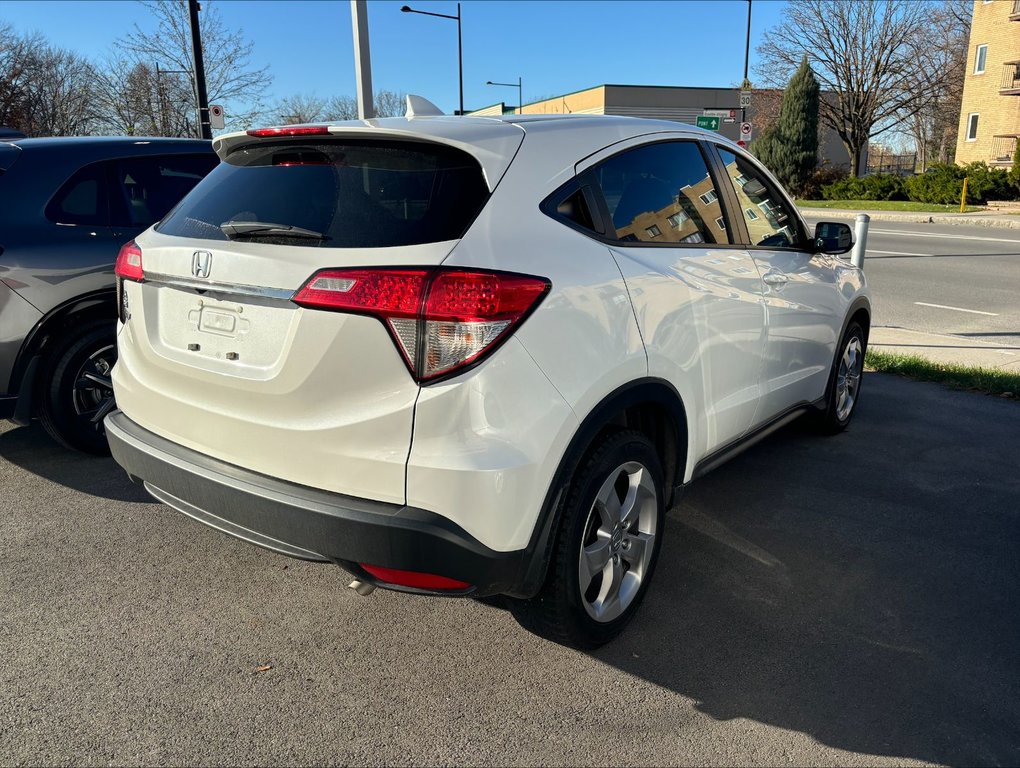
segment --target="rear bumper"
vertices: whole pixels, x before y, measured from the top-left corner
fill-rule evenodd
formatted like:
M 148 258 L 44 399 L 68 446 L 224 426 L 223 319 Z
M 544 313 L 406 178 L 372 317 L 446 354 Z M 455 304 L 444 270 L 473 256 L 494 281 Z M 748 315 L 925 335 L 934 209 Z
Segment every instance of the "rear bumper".
M 473 585 L 462 593 L 480 596 L 516 591 L 524 572 L 525 551 L 498 552 L 487 548 L 454 523 L 426 510 L 323 491 L 275 479 L 234 466 L 173 443 L 135 424 L 121 410 L 108 415 L 105 425 L 113 457 L 135 482 L 141 482 L 154 497 L 190 517 L 250 543 L 297 558 L 341 564 L 366 581 L 375 581 L 356 564 L 363 563 L 396 569 L 443 575 Z

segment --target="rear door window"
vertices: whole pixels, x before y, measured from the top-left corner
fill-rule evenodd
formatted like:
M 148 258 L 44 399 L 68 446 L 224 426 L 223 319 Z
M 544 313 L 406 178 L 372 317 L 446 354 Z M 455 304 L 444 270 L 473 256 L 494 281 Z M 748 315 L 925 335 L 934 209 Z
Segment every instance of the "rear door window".
M 732 182 L 748 231 L 750 244 L 761 247 L 800 248 L 804 245 L 797 219 L 790 204 L 773 186 L 767 177 L 748 160 L 722 147 L 716 146 L 720 157 Z
M 237 148 L 156 228 L 163 234 L 221 240 L 225 239 L 315 247 L 354 248 L 402 246 L 460 239 L 490 196 L 480 165 L 470 155 L 454 148 L 431 143 L 317 138 L 313 140 L 262 141 Z
M 681 244 L 708 243 L 728 244 L 730 240 L 714 182 L 705 159 L 697 143 L 688 141 L 672 141 L 644 145 L 616 154 L 593 169 L 620 241 Z
M 193 155 L 155 155 L 121 159 L 113 162 L 112 216 L 115 225 L 138 228 L 147 228 L 164 217 L 219 161 L 213 153 Z
M 46 217 L 52 222 L 67 225 L 107 226 L 109 224 L 108 201 L 106 191 L 106 172 L 103 163 L 94 163 L 81 168 L 64 183 L 50 201 L 45 210 Z

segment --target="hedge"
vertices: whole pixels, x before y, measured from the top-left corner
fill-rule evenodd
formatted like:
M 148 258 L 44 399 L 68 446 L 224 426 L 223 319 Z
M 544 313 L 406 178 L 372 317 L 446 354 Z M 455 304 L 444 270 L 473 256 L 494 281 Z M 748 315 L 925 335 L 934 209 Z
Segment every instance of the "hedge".
M 1020 199 L 1020 188 L 1011 181 L 1005 169 L 991 168 L 983 162 L 977 162 L 964 166 L 945 164 L 935 164 L 922 174 L 906 178 L 887 174 L 878 174 L 857 178 L 844 178 L 821 186 L 822 199 L 837 200 L 907 200 L 924 203 L 953 204 L 960 202 L 964 177 L 968 178 L 967 203 L 984 203 L 990 200 L 1007 200 Z

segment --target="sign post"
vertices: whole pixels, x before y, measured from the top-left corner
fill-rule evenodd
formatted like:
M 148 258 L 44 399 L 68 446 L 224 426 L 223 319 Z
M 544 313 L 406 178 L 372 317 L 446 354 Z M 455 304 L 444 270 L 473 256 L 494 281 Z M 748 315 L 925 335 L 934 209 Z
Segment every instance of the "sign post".
M 213 129 L 220 130 L 225 127 L 225 123 L 224 110 L 222 105 L 214 104 L 209 106 L 210 127 Z
M 745 142 L 750 142 L 754 128 L 750 122 L 742 122 L 740 125 L 740 139 Z

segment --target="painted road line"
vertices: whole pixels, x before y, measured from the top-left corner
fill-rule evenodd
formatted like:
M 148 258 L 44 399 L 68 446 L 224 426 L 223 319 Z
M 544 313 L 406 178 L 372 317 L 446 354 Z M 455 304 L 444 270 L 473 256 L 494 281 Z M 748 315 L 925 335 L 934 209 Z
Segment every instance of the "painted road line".
M 912 256 L 930 256 L 935 254 L 917 253 L 907 252 L 887 251 L 869 248 L 866 248 L 866 255 L 874 253 L 891 255 Z
M 869 234 L 879 234 L 912 237 L 926 237 L 944 239 L 953 239 L 998 242 L 1014 244 L 1020 247 L 1020 239 L 997 238 L 935 233 L 877 229 L 869 229 Z
M 989 312 L 950 306 L 936 304 L 923 302 L 914 302 L 915 305 L 956 311 L 987 316 L 998 316 L 998 314 Z

